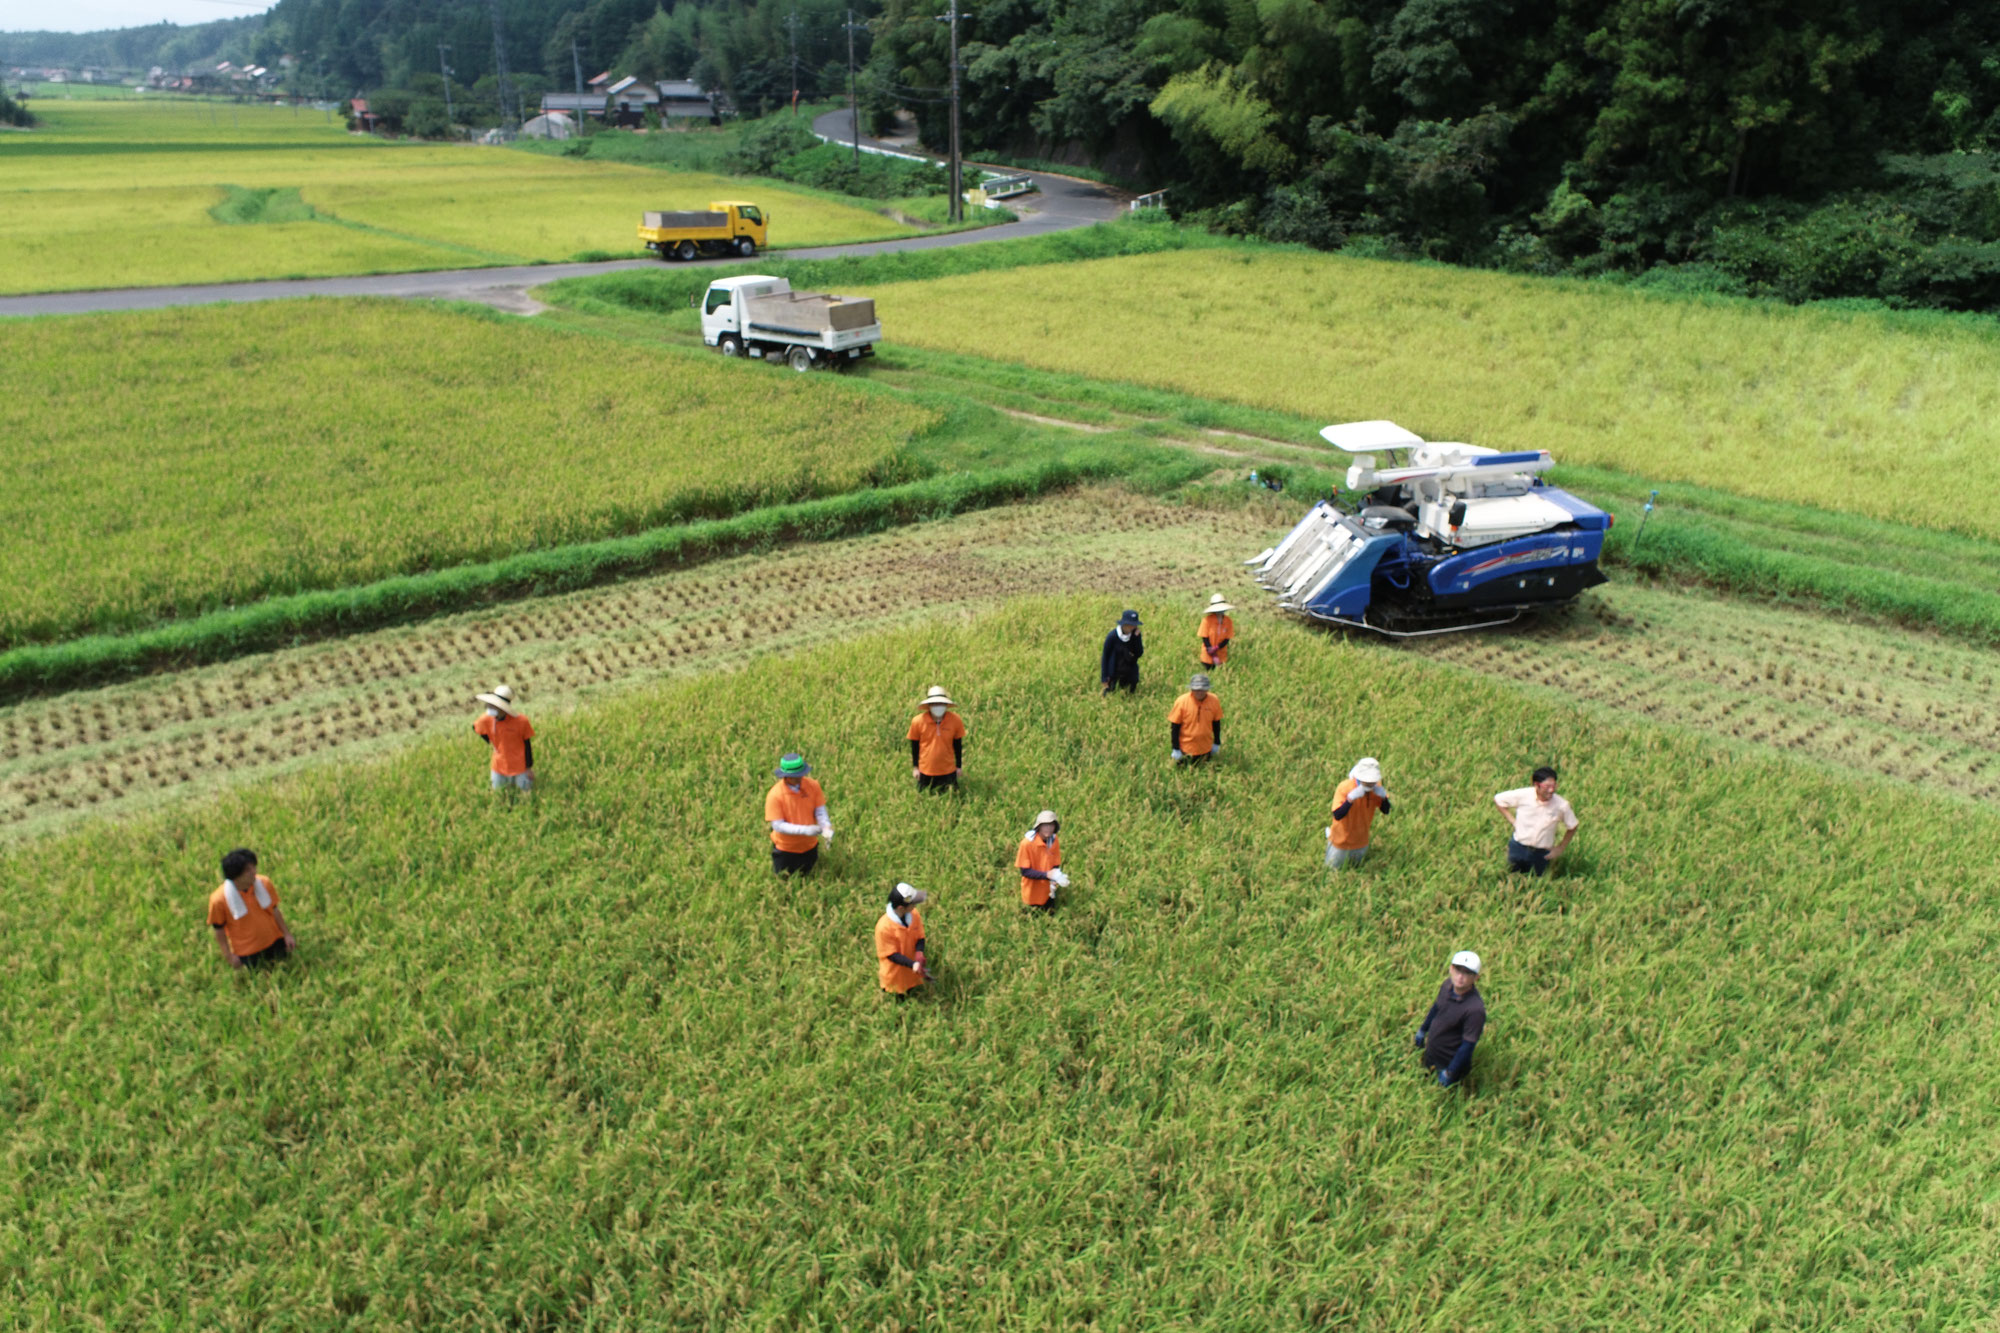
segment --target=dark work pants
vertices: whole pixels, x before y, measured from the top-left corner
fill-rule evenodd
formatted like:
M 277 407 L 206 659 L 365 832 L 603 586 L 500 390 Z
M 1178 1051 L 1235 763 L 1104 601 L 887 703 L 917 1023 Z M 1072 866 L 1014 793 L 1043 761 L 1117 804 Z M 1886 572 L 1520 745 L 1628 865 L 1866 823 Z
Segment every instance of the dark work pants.
M 947 775 L 933 776 L 919 773 L 916 779 L 916 786 L 919 791 L 934 790 L 956 790 L 958 782 L 958 774 L 955 772 Z
M 774 873 L 781 874 L 810 874 L 815 867 L 820 849 L 816 846 L 805 852 L 797 853 L 787 852 L 774 847 L 772 851 L 772 862 Z
M 1106 694 L 1117 688 L 1122 688 L 1129 693 L 1135 693 L 1139 683 L 1138 677 L 1135 673 L 1127 677 L 1114 677 L 1110 682 L 1105 682 L 1103 688 Z
M 246 967 L 255 968 L 282 961 L 288 957 L 290 951 L 285 941 L 281 938 L 265 949 L 255 954 L 240 956 L 241 963 Z
M 1510 838 L 1507 853 L 1510 872 L 1541 876 L 1547 872 L 1550 852 L 1546 850 L 1525 846 Z

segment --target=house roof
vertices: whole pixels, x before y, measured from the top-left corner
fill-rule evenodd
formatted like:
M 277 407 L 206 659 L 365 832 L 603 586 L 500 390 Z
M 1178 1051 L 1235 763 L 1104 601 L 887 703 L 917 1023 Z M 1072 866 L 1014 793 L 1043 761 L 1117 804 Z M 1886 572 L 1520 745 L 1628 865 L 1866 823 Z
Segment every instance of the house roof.
M 638 81 L 636 76 L 627 76 L 608 86 L 606 92 L 616 95 L 634 86 Z
M 544 93 L 541 99 L 542 111 L 564 110 L 601 111 L 606 107 L 607 98 L 605 94 Z
M 661 80 L 657 85 L 660 95 L 665 98 L 708 100 L 709 92 L 696 82 L 687 80 Z

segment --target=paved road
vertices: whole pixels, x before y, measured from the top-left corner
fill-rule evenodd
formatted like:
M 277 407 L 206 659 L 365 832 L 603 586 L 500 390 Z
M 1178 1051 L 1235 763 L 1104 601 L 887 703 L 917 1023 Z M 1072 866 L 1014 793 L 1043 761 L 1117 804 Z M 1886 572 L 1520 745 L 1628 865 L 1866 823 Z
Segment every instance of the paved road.
M 455 299 L 478 302 L 518 313 L 530 313 L 542 307 L 527 294 L 530 287 L 565 278 L 662 265 L 656 258 L 626 260 L 186 286 L 132 288 L 0 297 L 0 316 L 89 313 L 217 303 L 262 301 L 317 296 L 376 296 Z M 922 236 L 883 242 L 781 251 L 785 258 L 859 256 L 987 242 L 1043 234 L 1108 220 L 1125 208 L 1125 196 L 1107 187 L 1059 176 L 1025 172 L 1035 177 L 1042 193 L 1011 202 L 1021 221 L 967 232 Z M 817 132 L 847 142 L 847 112 L 833 112 L 814 121 Z M 863 146 L 890 147 L 864 137 Z M 739 262 L 728 258 L 694 264 Z

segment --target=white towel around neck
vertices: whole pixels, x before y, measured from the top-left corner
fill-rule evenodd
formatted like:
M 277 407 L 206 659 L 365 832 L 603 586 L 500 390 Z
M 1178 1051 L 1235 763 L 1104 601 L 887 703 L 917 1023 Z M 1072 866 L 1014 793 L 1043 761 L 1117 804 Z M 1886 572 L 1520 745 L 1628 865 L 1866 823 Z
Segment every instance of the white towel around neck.
M 224 880 L 222 886 L 226 904 L 233 920 L 242 920 L 247 914 L 247 906 L 237 886 L 231 880 Z M 264 880 L 260 875 L 255 881 L 255 896 L 260 907 L 268 911 L 272 906 L 272 901 Z

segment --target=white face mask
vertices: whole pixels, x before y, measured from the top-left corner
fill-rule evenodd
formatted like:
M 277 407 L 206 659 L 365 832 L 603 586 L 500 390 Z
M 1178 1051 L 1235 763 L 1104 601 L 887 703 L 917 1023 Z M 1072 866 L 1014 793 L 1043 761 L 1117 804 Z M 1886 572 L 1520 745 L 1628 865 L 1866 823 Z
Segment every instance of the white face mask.
M 1117 633 L 1122 641 L 1129 641 L 1132 636 L 1131 631 L 1121 625 L 1117 629 Z
M 485 708 L 488 716 L 498 719 L 502 716 L 501 710 L 490 705 Z
M 941 720 L 947 711 L 947 707 L 944 705 L 935 704 L 929 706 L 928 711 L 933 718 Z

